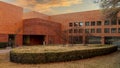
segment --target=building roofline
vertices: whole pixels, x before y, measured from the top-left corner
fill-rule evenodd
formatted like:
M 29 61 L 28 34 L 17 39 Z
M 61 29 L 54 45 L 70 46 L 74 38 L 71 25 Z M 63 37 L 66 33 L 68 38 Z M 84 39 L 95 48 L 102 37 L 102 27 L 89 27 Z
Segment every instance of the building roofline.
M 66 13 L 53 15 L 49 15 L 52 16 L 63 15 L 73 14 L 80 13 L 85 13 L 97 11 L 102 11 L 100 10 L 87 10 L 89 11 L 84 11 L 76 12 Z
M 2 1 L 0 1 L 1 2 L 5 4 L 13 6 L 18 7 L 22 9 L 23 9 L 23 8 L 14 4 L 9 3 Z
M 45 20 L 40 18 L 31 18 L 27 19 L 23 19 L 23 21 L 27 20 L 31 20 L 36 19 L 45 21 L 54 22 L 52 23 L 60 24 L 60 23 L 49 20 Z

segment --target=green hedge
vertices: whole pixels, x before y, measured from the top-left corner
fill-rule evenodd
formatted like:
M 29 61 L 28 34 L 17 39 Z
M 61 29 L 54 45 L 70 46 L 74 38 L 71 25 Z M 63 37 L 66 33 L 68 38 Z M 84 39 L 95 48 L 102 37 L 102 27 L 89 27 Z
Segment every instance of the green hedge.
M 18 53 L 14 51 L 14 50 L 10 52 L 10 61 L 18 63 L 33 64 L 43 63 L 58 62 L 63 61 L 61 62 L 68 61 L 77 60 L 81 59 L 88 58 L 96 56 L 108 54 L 116 51 L 117 50 L 117 46 L 110 46 L 106 47 L 92 49 L 82 50 L 74 50 L 62 52 L 54 52 L 40 53 Z
M 0 42 L 0 48 L 6 48 L 8 44 L 7 42 Z

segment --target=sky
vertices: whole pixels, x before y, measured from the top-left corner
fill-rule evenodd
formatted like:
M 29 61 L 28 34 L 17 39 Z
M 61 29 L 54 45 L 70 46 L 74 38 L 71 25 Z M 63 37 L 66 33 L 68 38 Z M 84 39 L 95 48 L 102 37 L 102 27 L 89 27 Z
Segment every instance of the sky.
M 87 11 L 99 9 L 99 4 L 94 2 L 94 0 L 0 0 L 1 1 L 2 1 L 12 4 L 19 6 L 24 8 L 24 12 L 35 11 L 40 12 L 44 14 L 51 15 L 63 14 L 67 13 L 71 13 L 78 12 Z

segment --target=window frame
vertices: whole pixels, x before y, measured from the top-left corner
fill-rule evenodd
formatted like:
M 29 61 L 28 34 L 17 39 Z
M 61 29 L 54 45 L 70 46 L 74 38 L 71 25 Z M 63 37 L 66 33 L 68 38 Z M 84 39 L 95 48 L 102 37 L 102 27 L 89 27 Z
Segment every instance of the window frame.
M 102 31 L 102 29 L 101 28 L 97 28 L 96 31 L 96 33 L 101 33 Z
M 117 28 L 111 28 L 111 33 L 117 33 Z M 115 30 L 115 31 L 114 32 L 114 30 Z
M 109 28 L 104 28 L 104 33 L 109 33 L 110 33 L 110 28 Z M 109 31 L 106 32 L 106 29 Z
M 102 22 L 101 21 L 97 21 L 97 26 L 101 26 L 102 24 Z
M 95 26 L 96 24 L 95 25 L 96 22 L 95 21 L 91 21 L 91 26 Z

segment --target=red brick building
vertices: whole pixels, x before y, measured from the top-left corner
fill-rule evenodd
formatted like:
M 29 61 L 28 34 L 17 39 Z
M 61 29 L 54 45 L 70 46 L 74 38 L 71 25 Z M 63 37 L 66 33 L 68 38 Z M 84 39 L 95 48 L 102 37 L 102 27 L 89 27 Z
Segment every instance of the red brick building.
M 72 13 L 56 15 L 49 16 L 35 11 L 26 13 L 23 14 L 23 9 L 20 7 L 2 2 L 0 0 L 0 42 L 8 42 L 10 38 L 11 39 L 14 40 L 14 41 L 16 45 L 20 45 L 24 44 L 25 45 L 29 44 L 33 45 L 44 44 L 60 44 L 64 43 L 71 44 L 71 43 L 76 44 L 86 44 L 84 43 L 91 44 L 111 44 L 111 42 L 118 41 L 120 40 L 120 19 L 114 20 L 105 20 L 103 16 L 101 11 L 97 10 L 81 12 Z M 120 15 L 119 13 L 118 18 Z
M 22 19 L 23 13 L 23 9 L 20 7 L 13 5 L 5 3 L 0 1 L 0 42 L 8 42 L 9 38 L 13 38 L 11 39 L 16 41 L 16 43 L 21 44 L 22 44 L 22 30 L 20 31 L 19 32 L 16 36 L 16 39 L 14 39 L 13 33 L 14 35 L 17 31 L 17 29 L 21 27 L 22 29 L 23 27 L 22 26 L 23 24 Z

